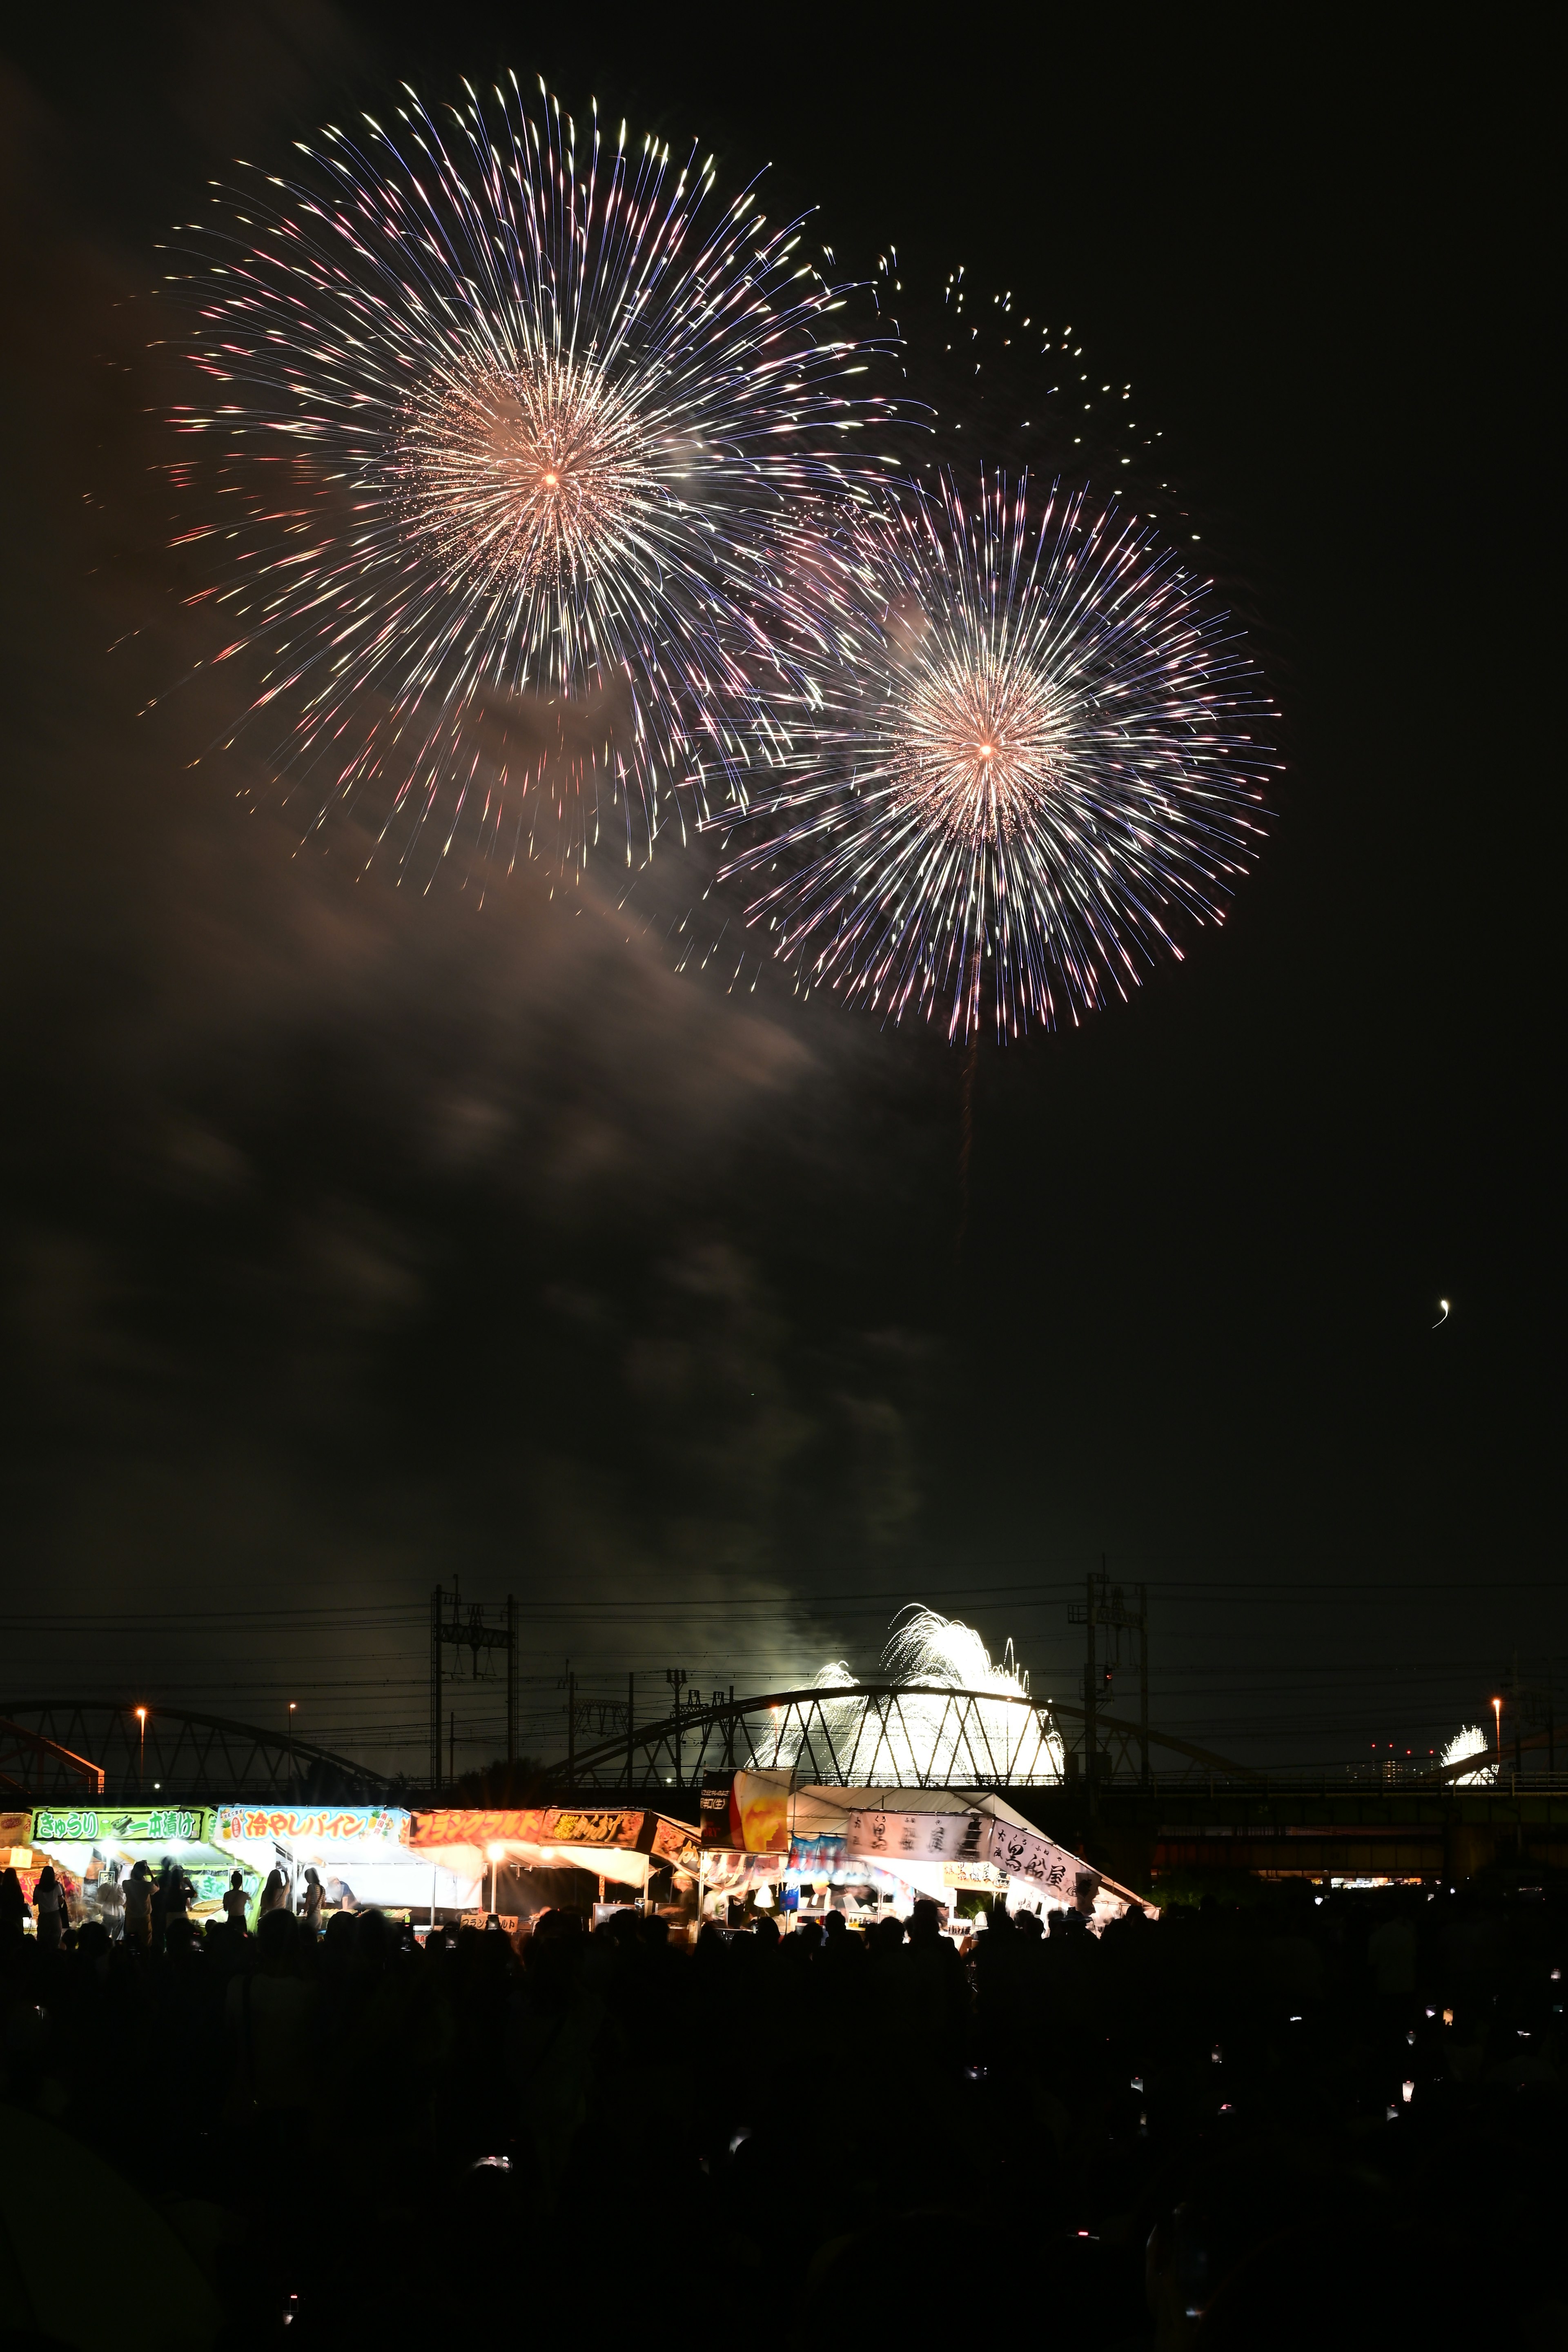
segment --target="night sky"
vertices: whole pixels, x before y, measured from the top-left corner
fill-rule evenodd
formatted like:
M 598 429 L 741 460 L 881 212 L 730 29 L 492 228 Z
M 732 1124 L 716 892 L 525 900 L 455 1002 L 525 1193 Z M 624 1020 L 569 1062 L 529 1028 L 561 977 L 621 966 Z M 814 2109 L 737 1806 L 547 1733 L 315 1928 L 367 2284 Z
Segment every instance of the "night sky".
M 426 1754 L 424 1612 L 436 1580 L 524 1603 L 525 1745 L 560 1752 L 560 1675 L 770 1690 L 839 1654 L 869 1670 L 894 1607 L 922 1599 L 1016 1643 L 1037 1690 L 1076 1700 L 1082 1643 L 1065 1609 L 1090 1569 L 1151 1586 L 1154 1722 L 1246 1759 L 1339 1763 L 1388 1742 L 1425 1753 L 1568 1645 L 1545 1466 L 1558 1341 L 1543 1177 L 1555 988 L 1532 963 L 1547 915 L 1552 772 L 1532 577 L 1545 503 L 1535 196 L 1513 108 L 1527 57 L 1414 52 L 1342 16 L 1259 47 L 1255 25 L 1038 14 L 1014 37 L 994 20 L 843 10 L 526 13 L 454 7 L 36 12 L 5 70 L 6 697 L 3 915 L 5 1473 L 0 1706 L 42 1696 L 147 1697 L 275 1726 L 294 1696 L 301 1736 L 417 1774 Z M 1132 382 L 1282 713 L 1271 839 L 1225 927 L 1082 1029 L 976 1055 L 968 1216 L 959 1181 L 962 1052 L 768 981 L 742 999 L 674 968 L 657 925 L 627 927 L 607 881 L 563 893 L 539 866 L 487 893 L 401 891 L 195 757 L 232 709 L 197 657 L 167 481 L 158 244 L 237 152 L 261 161 L 408 78 L 430 103 L 509 67 L 676 140 L 701 133 L 730 187 L 763 164 L 857 272 L 889 244 L 927 284 L 955 267 L 1072 322 L 1107 380 Z M 494 1689 L 460 1695 L 461 1764 L 500 1745 Z

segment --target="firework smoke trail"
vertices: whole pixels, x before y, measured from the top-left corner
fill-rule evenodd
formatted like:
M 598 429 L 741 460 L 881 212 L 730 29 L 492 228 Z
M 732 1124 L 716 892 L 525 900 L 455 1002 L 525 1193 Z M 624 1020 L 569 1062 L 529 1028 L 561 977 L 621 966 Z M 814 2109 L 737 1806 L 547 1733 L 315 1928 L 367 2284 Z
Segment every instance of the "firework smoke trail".
M 810 635 L 811 621 L 767 563 L 760 521 L 796 494 L 858 495 L 876 464 L 845 455 L 879 404 L 847 396 L 864 353 L 831 322 L 846 296 L 800 256 L 801 223 L 769 229 L 749 188 L 721 207 L 710 159 L 670 165 L 668 147 L 602 139 L 596 113 L 584 148 L 555 100 L 526 112 L 514 80 L 488 114 L 470 91 L 442 132 L 411 92 L 389 129 L 367 117 L 360 141 L 330 128 L 310 157 L 315 184 L 295 185 L 258 172 L 247 194 L 221 192 L 184 289 L 198 307 L 190 353 L 214 389 L 173 421 L 212 450 L 210 464 L 172 469 L 239 508 L 184 534 L 217 540 L 224 576 L 202 593 L 237 625 L 219 659 L 259 648 L 268 664 L 256 705 L 291 730 L 279 761 L 326 815 L 355 803 L 404 858 L 427 833 L 444 856 L 465 824 L 489 853 L 532 822 L 542 775 L 564 824 L 573 782 L 584 788 L 575 846 L 595 835 L 600 783 L 625 802 L 628 861 L 653 840 L 677 782 L 706 793 L 773 743 L 779 637 Z M 599 720 L 602 741 L 563 763 L 548 714 L 570 704 Z
M 813 1686 L 824 1694 L 819 1715 L 845 1776 L 866 1784 L 916 1786 L 928 1779 L 935 1784 L 966 1785 L 986 1754 L 1016 1780 L 1058 1782 L 1063 1775 L 1061 1740 L 1035 1714 L 1022 1729 L 1016 1706 L 981 1703 L 965 1723 L 945 1699 L 924 1693 L 907 1693 L 886 1720 L 864 1716 L 859 1699 L 835 1702 L 830 1694 L 859 1680 L 842 1659 L 825 1665 L 813 1678 Z M 1010 1641 L 1000 1662 L 993 1662 L 976 1630 L 914 1603 L 893 1627 L 881 1661 L 900 1684 L 931 1685 L 941 1691 L 994 1692 L 1001 1701 L 1028 1698 L 1027 1678 L 1016 1667 Z M 793 1728 L 756 1760 L 771 1764 L 800 1763 L 800 1735 Z
M 771 797 L 737 801 L 715 818 L 731 845 L 724 872 L 755 887 L 747 912 L 807 987 L 828 982 L 896 1022 L 911 1011 L 944 1019 L 950 1038 L 973 1037 L 989 1017 L 1000 1039 L 1082 1014 L 1137 985 L 1161 953 L 1181 956 L 1180 927 L 1222 918 L 1224 899 L 1257 843 L 1267 754 L 1250 730 L 1267 709 L 1247 659 L 1200 581 L 1143 520 L 1059 489 L 1031 515 L 1027 482 L 992 478 L 971 510 L 949 478 L 935 497 L 910 486 L 825 541 L 834 560 L 803 545 L 801 566 L 837 633 L 838 660 L 819 672 L 817 722 Z

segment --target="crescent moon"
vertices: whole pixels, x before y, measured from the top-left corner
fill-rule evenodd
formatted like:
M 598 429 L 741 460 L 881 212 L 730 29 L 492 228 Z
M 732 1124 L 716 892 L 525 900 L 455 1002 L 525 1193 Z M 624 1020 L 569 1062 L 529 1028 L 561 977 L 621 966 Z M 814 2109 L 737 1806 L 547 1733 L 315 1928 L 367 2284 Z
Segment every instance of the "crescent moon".
M 1451 1310 L 1450 1302 L 1447 1299 L 1440 1299 L 1438 1303 L 1442 1311 L 1437 1320 L 1431 1328 L 1433 1331 L 1441 1327 L 1448 1318 Z

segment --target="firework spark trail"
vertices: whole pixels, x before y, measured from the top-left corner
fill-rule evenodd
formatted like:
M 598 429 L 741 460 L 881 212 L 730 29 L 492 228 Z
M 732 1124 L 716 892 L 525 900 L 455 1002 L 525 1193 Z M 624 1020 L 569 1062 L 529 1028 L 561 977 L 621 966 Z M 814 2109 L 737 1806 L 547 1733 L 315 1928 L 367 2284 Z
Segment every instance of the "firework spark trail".
M 898 1022 L 909 1011 L 944 1015 L 950 1037 L 973 1037 L 989 1015 L 1000 1038 L 1081 1014 L 1137 984 L 1161 952 L 1181 957 L 1180 925 L 1222 919 L 1224 899 L 1258 841 L 1267 753 L 1250 731 L 1267 709 L 1249 663 L 1205 587 L 1144 521 L 1059 489 L 1031 515 L 1027 482 L 993 478 L 969 509 L 950 478 L 934 497 L 909 485 L 833 537 L 835 562 L 806 550 L 812 591 L 830 610 L 838 658 L 819 667 L 815 739 L 802 727 L 773 796 L 737 800 L 713 819 L 733 845 L 722 872 L 758 886 L 747 911 L 806 987 L 827 982 Z
M 197 229 L 202 253 L 183 285 L 199 307 L 190 353 L 215 388 L 173 421 L 216 447 L 205 478 L 242 511 L 204 527 L 224 551 L 225 578 L 197 599 L 234 612 L 239 627 L 218 658 L 258 647 L 268 660 L 254 711 L 281 707 L 293 730 L 279 759 L 292 779 L 310 779 L 320 813 L 380 794 L 379 839 L 396 834 L 404 858 L 438 819 L 448 848 L 481 780 L 489 849 L 544 763 L 474 763 L 467 736 L 477 703 L 510 694 L 552 701 L 619 690 L 627 722 L 568 782 L 586 786 L 575 846 L 595 832 L 595 794 L 608 772 L 626 803 L 628 860 L 658 831 L 672 782 L 724 792 L 759 747 L 773 757 L 778 721 L 758 676 L 801 683 L 779 645 L 811 635 L 812 617 L 766 559 L 779 504 L 801 493 L 860 496 L 878 462 L 845 454 L 880 404 L 850 398 L 845 378 L 864 369 L 863 349 L 831 325 L 846 296 L 801 257 L 802 223 L 769 229 L 750 188 L 719 206 L 711 158 L 671 167 L 668 147 L 603 141 L 596 115 L 581 153 L 573 120 L 547 97 L 541 122 L 524 110 L 514 79 L 491 117 L 470 91 L 443 133 L 411 92 L 390 130 L 368 117 L 362 143 L 331 128 L 308 154 L 317 184 L 297 186 L 259 172 L 229 223 Z

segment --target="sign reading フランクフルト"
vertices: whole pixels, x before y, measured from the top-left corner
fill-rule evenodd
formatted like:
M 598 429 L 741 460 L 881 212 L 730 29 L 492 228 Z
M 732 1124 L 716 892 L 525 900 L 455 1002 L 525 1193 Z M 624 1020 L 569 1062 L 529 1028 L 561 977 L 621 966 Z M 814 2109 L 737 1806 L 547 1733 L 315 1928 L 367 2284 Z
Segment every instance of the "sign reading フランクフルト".
M 37 1808 L 32 1814 L 32 1843 L 46 1848 L 52 1844 L 113 1843 L 206 1843 L 211 1835 L 212 1811 L 205 1807 L 108 1805 L 101 1802 L 94 1806 Z

